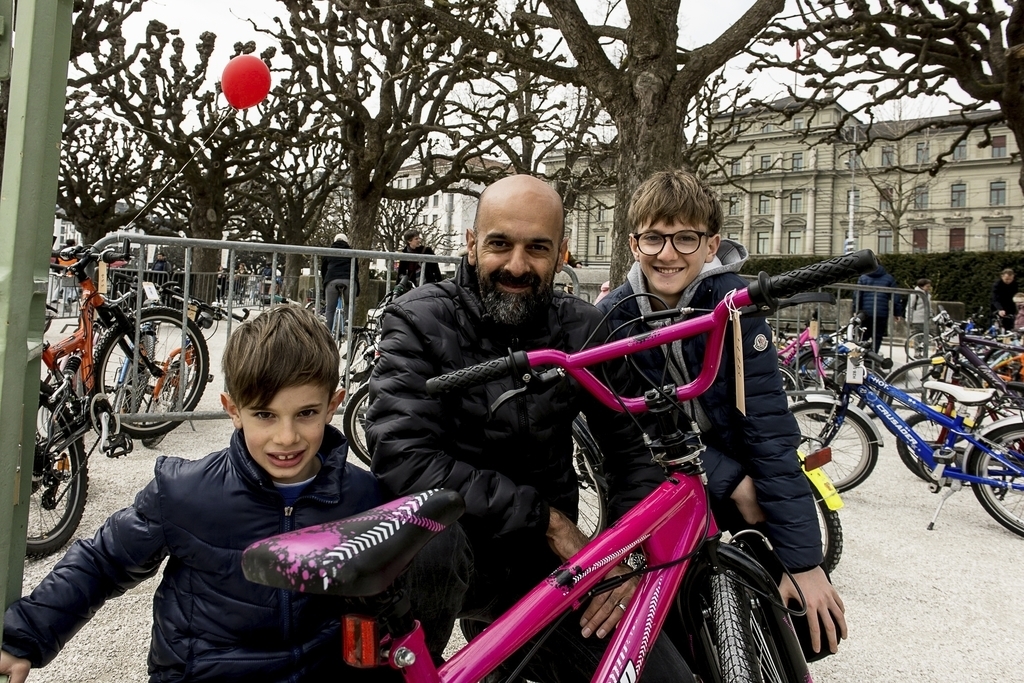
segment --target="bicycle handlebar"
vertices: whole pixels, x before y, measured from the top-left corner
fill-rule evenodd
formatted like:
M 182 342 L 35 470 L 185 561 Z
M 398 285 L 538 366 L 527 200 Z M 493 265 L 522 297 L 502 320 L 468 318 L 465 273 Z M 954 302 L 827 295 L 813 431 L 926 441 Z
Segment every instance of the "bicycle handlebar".
M 731 292 L 709 313 L 628 338 L 614 341 L 571 354 L 552 349 L 514 352 L 507 357 L 488 361 L 429 379 L 426 383 L 427 394 L 434 395 L 456 389 L 464 389 L 512 374 L 523 373 L 523 380 L 528 383 L 533 377 L 528 370 L 543 365 L 552 365 L 562 368 L 605 405 L 617 411 L 642 412 L 647 410 L 644 398 L 622 399 L 596 378 L 588 367 L 637 352 L 708 332 L 703 366 L 699 375 L 688 384 L 675 390 L 678 400 L 688 400 L 706 391 L 712 383 L 720 365 L 726 327 L 733 310 L 739 309 L 754 303 L 763 310 L 777 305 L 776 298 L 795 294 L 802 290 L 824 286 L 860 273 L 874 271 L 878 265 L 873 253 L 866 249 L 852 254 L 831 259 L 771 277 L 762 272 L 757 282 L 746 289 Z
M 800 292 L 828 285 L 847 278 L 877 269 L 878 263 L 874 253 L 866 249 L 805 266 L 776 276 L 768 276 L 763 272 L 759 274 L 758 279 L 749 286 L 748 290 L 751 301 L 759 307 L 776 308 L 778 298 L 784 298 Z

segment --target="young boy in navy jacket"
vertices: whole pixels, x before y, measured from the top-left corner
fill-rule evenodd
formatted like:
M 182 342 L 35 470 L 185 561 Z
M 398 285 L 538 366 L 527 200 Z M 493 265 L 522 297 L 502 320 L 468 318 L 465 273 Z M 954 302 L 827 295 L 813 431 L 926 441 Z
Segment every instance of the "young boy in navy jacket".
M 327 329 L 310 311 L 283 304 L 240 326 L 229 338 L 222 363 L 228 389 L 220 398 L 236 429 L 227 448 L 196 461 L 163 456 L 156 461 L 155 477 L 130 506 L 110 516 L 91 540 L 78 541 L 33 592 L 12 604 L 5 613 L 0 672 L 10 674 L 12 683 L 24 681 L 31 667 L 44 667 L 109 598 L 115 597 L 155 574 L 165 558 L 169 558 L 154 599 L 154 619 L 148 665 L 151 681 L 318 681 L 330 678 L 364 679 L 366 675 L 352 668 L 343 672 L 338 621 L 345 610 L 343 599 L 301 594 L 249 583 L 241 572 L 241 553 L 250 544 L 268 536 L 353 515 L 381 502 L 373 475 L 346 464 L 347 442 L 329 423 L 345 392 L 338 389 L 339 355 Z

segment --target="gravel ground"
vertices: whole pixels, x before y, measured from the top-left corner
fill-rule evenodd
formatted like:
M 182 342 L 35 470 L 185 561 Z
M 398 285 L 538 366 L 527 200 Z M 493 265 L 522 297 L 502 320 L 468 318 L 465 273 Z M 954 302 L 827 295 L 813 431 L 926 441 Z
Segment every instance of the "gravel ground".
M 968 489 L 948 501 L 934 531 L 925 530 L 939 499 L 901 465 L 889 435 L 878 466 L 865 485 L 844 495 L 846 505 L 841 514 L 845 542 L 842 560 L 832 579 L 845 600 L 851 635 L 837 654 L 811 666 L 815 680 L 838 683 L 903 681 L 909 678 L 919 682 L 1017 681 L 1024 663 L 1019 634 L 1024 633 L 1024 600 L 1018 590 L 1024 559 L 1024 539 L 1005 530 L 985 513 Z M 102 608 L 49 667 L 33 672 L 29 681 L 48 683 L 145 681 L 152 599 L 159 578 L 153 578 Z M 89 537 L 109 514 L 131 503 L 135 493 L 151 479 L 154 457 L 164 454 L 196 459 L 228 442 L 230 422 L 187 423 L 173 432 L 153 451 L 138 445 L 132 455 L 114 461 L 96 455 L 90 462 L 88 505 L 77 537 Z M 24 591 L 29 592 L 57 561 L 57 557 L 25 563 Z M 220 367 L 214 367 L 216 377 L 203 400 L 202 409 L 215 409 L 221 380 Z M 216 336 L 210 345 L 216 359 L 224 342 Z

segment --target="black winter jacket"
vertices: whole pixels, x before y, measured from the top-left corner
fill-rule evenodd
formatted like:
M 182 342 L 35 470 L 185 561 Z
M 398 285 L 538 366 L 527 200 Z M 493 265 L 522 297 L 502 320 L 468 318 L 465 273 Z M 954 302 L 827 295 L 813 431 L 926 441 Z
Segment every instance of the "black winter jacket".
M 379 504 L 379 493 L 373 475 L 346 464 L 347 444 L 340 432 L 328 425 L 320 452 L 326 457 L 321 470 L 288 511 L 268 475 L 248 455 L 241 432 L 235 431 L 229 448 L 196 461 L 165 457 L 157 458 L 154 480 L 137 496 L 133 505 L 110 516 L 92 540 L 77 541 L 37 588 L 8 608 L 4 618 L 3 648 L 38 667 L 47 664 L 107 599 L 117 596 L 155 574 L 165 556 L 170 558 L 154 598 L 154 620 L 149 657 L 150 681 L 320 681 L 344 667 L 340 654 L 339 616 L 344 612 L 342 599 L 279 590 L 246 581 L 241 571 L 241 553 L 249 544 L 278 533 L 346 517 Z
M 340 256 L 338 257 L 324 257 L 321 266 L 321 275 L 322 285 L 325 286 L 333 280 L 355 280 L 357 289 L 356 293 L 358 296 L 358 261 L 356 261 L 355 273 L 352 272 L 352 261 L 350 256 Z M 351 249 L 350 244 L 343 240 L 337 240 L 332 243 L 332 248 L 343 249 Z
M 746 416 L 736 409 L 731 322 L 726 337 L 721 365 L 713 385 L 698 399 L 713 428 L 701 436 L 707 447 L 704 457 L 711 495 L 720 500 L 728 498 L 745 474 L 750 474 L 755 484 L 758 500 L 767 518 L 768 533 L 783 563 L 791 570 L 807 570 L 822 562 L 820 533 L 809 484 L 801 471 L 796 452 L 799 440 L 798 425 L 789 410 L 778 369 L 777 355 L 771 342 L 771 331 L 764 319 L 744 317 L 741 324 L 743 335 Z M 745 288 L 747 283 L 733 272 L 708 277 L 699 283 L 688 305 L 697 309 L 712 309 L 730 290 Z M 610 328 L 615 329 L 641 315 L 636 299 L 630 299 L 615 307 L 634 292 L 627 281 L 597 305 L 603 314 L 615 308 L 609 319 Z M 661 346 L 632 355 L 639 367 L 650 380 L 660 387 L 666 359 Z M 683 353 L 690 378 L 696 378 L 703 365 L 706 334 L 682 341 Z M 640 334 L 650 328 L 639 322 L 635 327 L 623 328 L 619 335 Z
M 434 283 L 443 280 L 438 263 L 431 262 L 409 261 L 403 260 L 399 262 L 398 273 L 399 278 L 407 275 L 413 284 L 418 286 L 420 283 L 420 273 L 421 269 L 425 264 L 425 272 L 423 273 L 424 283 Z M 424 245 L 414 249 L 411 248 L 407 245 L 401 253 L 416 254 L 434 255 L 433 249 Z
M 485 312 L 478 293 L 475 270 L 464 258 L 454 279 L 419 287 L 387 307 L 379 358 L 369 382 L 371 404 L 367 413 L 367 439 L 373 455 L 372 465 L 386 496 L 399 496 L 441 486 L 459 491 L 466 500 L 467 512 L 460 521 L 473 539 L 483 542 L 522 533 L 525 540 L 545 535 L 551 505 L 575 520 L 578 503 L 578 483 L 573 469 L 571 423 L 582 410 L 605 454 L 611 497 L 609 509 L 613 518 L 622 514 L 665 479 L 662 470 L 652 463 L 641 434 L 629 418 L 603 407 L 569 377 L 537 393 L 525 393 L 505 404 L 489 420 L 488 408 L 501 394 L 522 384 L 518 378 L 507 377 L 470 389 L 432 397 L 425 393 L 425 379 L 509 354 L 510 349 L 556 348 L 566 351 L 580 350 L 602 318 L 595 307 L 573 296 L 557 293 L 529 332 L 501 325 Z M 594 335 L 595 343 L 605 340 L 606 331 Z

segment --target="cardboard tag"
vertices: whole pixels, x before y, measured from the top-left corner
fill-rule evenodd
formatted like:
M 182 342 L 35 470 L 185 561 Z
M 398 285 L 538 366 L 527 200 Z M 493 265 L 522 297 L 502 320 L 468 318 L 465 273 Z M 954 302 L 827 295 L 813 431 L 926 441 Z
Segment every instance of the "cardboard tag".
M 817 339 L 819 335 L 819 324 L 818 320 L 811 320 L 809 324 L 809 334 L 812 339 Z
M 145 281 L 143 283 L 143 287 L 147 301 L 158 301 L 160 297 L 156 287 L 153 282 Z
M 736 394 L 736 406 L 741 414 L 746 415 L 745 400 L 744 367 L 744 361 L 742 341 L 742 330 L 740 322 L 740 313 L 738 309 L 734 309 L 731 314 L 731 318 L 733 327 L 734 375 Z
M 863 384 L 866 377 L 867 370 L 863 364 L 859 363 L 851 363 L 848 367 L 846 377 L 846 383 L 851 384 Z

